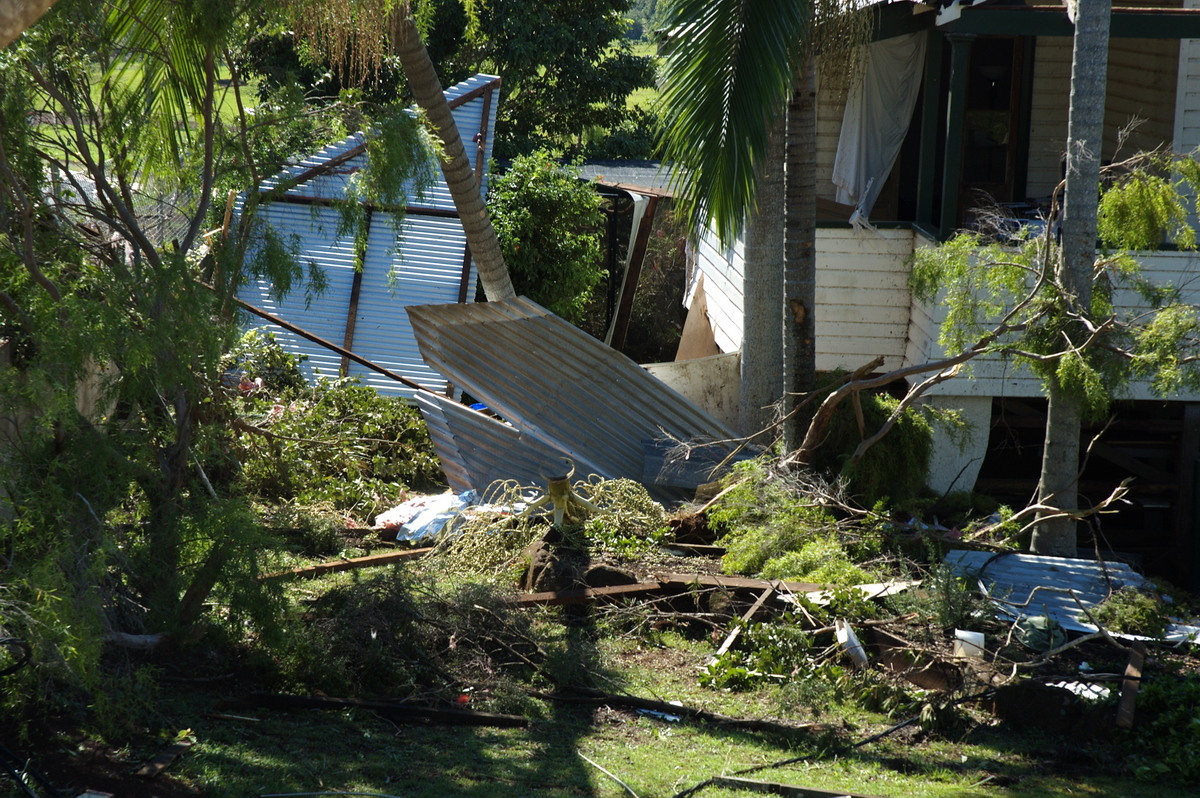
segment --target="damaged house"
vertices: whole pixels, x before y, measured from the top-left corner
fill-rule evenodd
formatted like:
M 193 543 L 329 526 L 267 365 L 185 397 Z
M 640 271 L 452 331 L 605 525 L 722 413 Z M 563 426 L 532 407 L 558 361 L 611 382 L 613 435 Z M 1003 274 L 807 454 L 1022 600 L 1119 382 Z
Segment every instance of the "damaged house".
M 818 370 L 855 369 L 882 354 L 886 370 L 932 361 L 944 355 L 937 340 L 945 309 L 918 301 L 909 291 L 907 261 L 917 248 L 941 241 L 966 224 L 984 196 L 1002 205 L 1015 224 L 1035 225 L 1064 172 L 1073 27 L 1063 6 L 956 1 L 939 8 L 906 1 L 876 4 L 877 20 L 862 79 L 849 88 L 818 72 L 817 279 L 816 338 Z M 1200 455 L 1200 397 L 1184 393 L 1164 401 L 1143 384 L 1134 384 L 1119 406 L 1117 418 L 1093 448 L 1080 486 L 1081 496 L 1103 499 L 1123 477 L 1134 476 L 1126 508 L 1104 520 L 1103 539 L 1080 544 L 1134 554 L 1146 570 L 1193 587 L 1200 582 L 1200 496 L 1195 489 Z M 1123 153 L 1163 146 L 1186 154 L 1200 146 L 1200 12 L 1191 0 L 1150 5 L 1119 2 L 1112 11 L 1103 160 L 1112 159 L 1122 130 L 1138 119 Z M 961 410 L 976 430 L 965 449 L 939 441 L 928 484 L 938 492 L 975 489 L 1022 507 L 1035 492 L 1046 406 L 1040 382 L 1022 369 L 995 358 L 972 363 L 972 376 L 948 380 L 929 391 L 928 402 Z M 700 242 L 688 295 L 691 311 L 681 347 L 682 358 L 736 352 L 741 347 L 741 244 L 723 250 L 708 237 Z M 1165 250 L 1136 253 L 1151 281 L 1179 286 L 1193 302 L 1200 302 L 1200 254 Z

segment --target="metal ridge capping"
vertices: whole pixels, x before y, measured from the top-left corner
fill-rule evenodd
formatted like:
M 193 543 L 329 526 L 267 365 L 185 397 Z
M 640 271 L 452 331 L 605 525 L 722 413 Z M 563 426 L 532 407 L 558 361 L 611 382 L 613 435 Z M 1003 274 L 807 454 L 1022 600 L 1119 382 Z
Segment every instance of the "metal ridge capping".
M 525 297 L 501 301 L 466 305 L 426 305 L 407 308 L 419 349 L 424 361 L 480 402 L 485 403 L 524 435 L 575 460 L 580 477 L 589 463 L 592 472 L 608 478 L 623 477 L 645 482 L 646 450 L 655 442 L 667 440 L 712 444 L 703 448 L 707 459 L 732 452 L 734 433 L 618 351 L 612 349 Z

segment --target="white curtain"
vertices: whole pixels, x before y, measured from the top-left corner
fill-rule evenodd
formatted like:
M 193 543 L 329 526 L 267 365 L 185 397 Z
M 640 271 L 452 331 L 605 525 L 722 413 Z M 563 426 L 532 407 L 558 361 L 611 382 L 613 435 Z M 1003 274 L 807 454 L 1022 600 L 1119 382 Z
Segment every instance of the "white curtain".
M 861 76 L 848 96 L 833 171 L 833 181 L 837 187 L 836 200 L 841 203 L 855 206 L 855 219 L 865 222 L 895 162 L 909 126 L 922 80 L 925 57 L 926 33 L 919 32 L 872 43 L 867 47 Z

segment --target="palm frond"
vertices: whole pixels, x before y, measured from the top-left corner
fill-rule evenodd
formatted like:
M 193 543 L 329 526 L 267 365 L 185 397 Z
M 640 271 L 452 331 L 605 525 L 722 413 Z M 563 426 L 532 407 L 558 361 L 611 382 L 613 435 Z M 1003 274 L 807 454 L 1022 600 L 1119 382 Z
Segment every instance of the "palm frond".
M 772 123 L 782 113 L 796 67 L 805 53 L 810 33 L 813 6 L 809 0 L 673 0 L 667 17 L 671 39 L 661 76 L 659 152 L 674 171 L 674 188 L 693 230 L 696 223 L 711 223 L 722 241 L 729 244 L 741 230 L 747 211 L 753 206 L 755 170 L 763 157 Z

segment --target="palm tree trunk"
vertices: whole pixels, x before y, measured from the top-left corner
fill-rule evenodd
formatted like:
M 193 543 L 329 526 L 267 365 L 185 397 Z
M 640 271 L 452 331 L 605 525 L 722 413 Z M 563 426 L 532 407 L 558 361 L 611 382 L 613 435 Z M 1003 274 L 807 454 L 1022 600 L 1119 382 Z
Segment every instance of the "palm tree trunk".
M 815 63 L 811 54 L 795 83 L 787 111 L 784 221 L 785 305 L 784 311 L 785 387 L 792 395 L 784 404 L 785 419 L 783 430 L 785 451 L 795 451 L 801 444 L 803 436 L 799 421 L 792 413 L 801 395 L 812 390 L 816 381 L 815 328 L 815 301 L 816 269 L 815 256 L 816 140 Z
M 743 272 L 743 329 L 741 359 L 740 424 L 743 435 L 752 435 L 771 426 L 774 421 L 774 407 L 783 394 L 783 326 L 780 315 L 783 305 L 783 163 L 786 115 L 780 114 L 770 133 L 766 151 L 756 177 L 755 204 L 747 223 Z
M 0 0 L 0 48 L 7 46 L 36 21 L 54 4 L 56 0 Z
M 494 301 L 515 297 L 515 292 L 481 193 L 431 59 L 412 18 L 401 10 L 396 15 L 393 36 L 401 62 L 416 101 L 422 109 L 442 142 L 443 152 L 442 168 L 465 232 L 469 248 L 479 270 L 479 275 L 487 300 Z
M 1091 288 L 1095 256 L 1100 165 L 1103 131 L 1111 0 L 1078 0 L 1076 6 L 1066 169 L 1067 173 L 1063 217 L 1063 246 L 1055 277 L 1065 302 L 1080 313 L 1089 313 L 1091 301 Z M 1038 501 L 1058 510 L 1071 511 L 1078 509 L 1077 481 L 1079 465 L 1080 399 L 1062 390 L 1055 378 L 1048 380 L 1049 400 Z M 1075 521 L 1066 517 L 1044 520 L 1035 530 L 1030 546 L 1034 553 L 1076 557 L 1077 537 Z M 1072 340 L 1083 341 L 1087 333 L 1078 325 L 1066 329 Z

